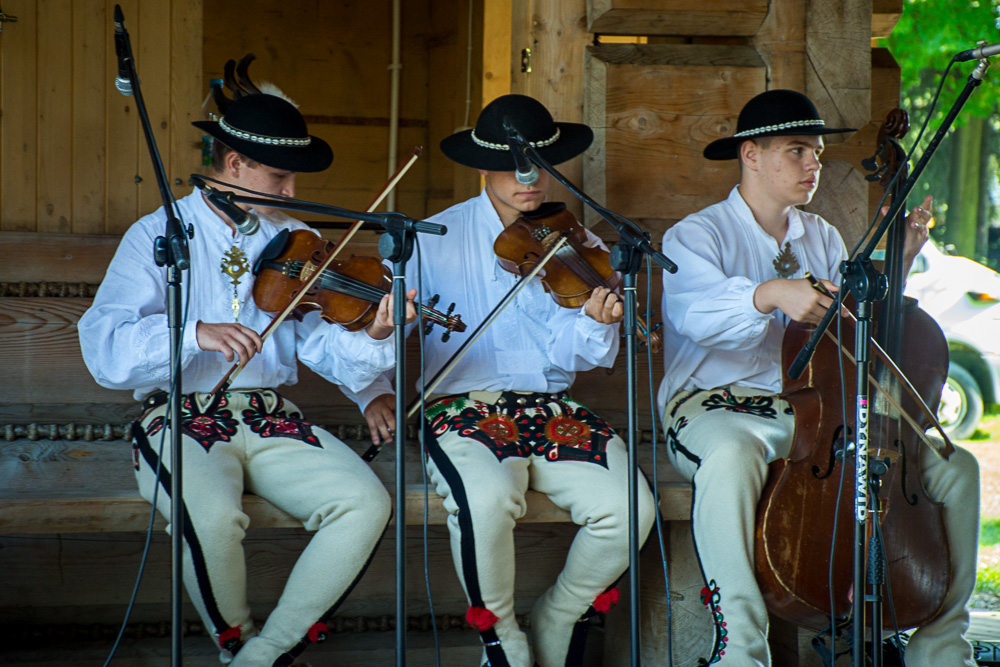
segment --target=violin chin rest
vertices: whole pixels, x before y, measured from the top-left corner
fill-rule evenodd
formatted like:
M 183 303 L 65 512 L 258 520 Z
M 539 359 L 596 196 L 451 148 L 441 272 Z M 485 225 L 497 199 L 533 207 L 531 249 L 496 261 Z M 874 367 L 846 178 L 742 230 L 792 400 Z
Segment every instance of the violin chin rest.
M 278 257 L 287 244 L 290 233 L 288 229 L 283 229 L 268 243 L 254 263 L 253 270 L 253 275 L 259 275 L 263 264 L 272 260 Z

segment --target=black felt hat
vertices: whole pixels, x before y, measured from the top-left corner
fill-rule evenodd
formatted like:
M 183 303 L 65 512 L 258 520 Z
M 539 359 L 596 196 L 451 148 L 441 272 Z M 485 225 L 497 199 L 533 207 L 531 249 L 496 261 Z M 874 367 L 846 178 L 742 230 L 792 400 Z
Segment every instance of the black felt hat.
M 733 136 L 716 140 L 706 146 L 703 152 L 704 157 L 714 160 L 738 159 L 739 147 L 746 140 L 761 137 L 797 135 L 810 136 L 854 132 L 855 128 L 827 128 L 812 100 L 803 94 L 793 90 L 777 89 L 759 94 L 746 103 L 738 117 L 737 130 Z
M 524 139 L 530 143 L 547 162 L 554 165 L 570 159 L 584 152 L 593 140 L 593 131 L 587 126 L 579 123 L 555 122 L 546 107 L 531 97 L 511 93 L 493 100 L 480 113 L 475 129 L 461 131 L 444 138 L 440 144 L 442 152 L 457 163 L 470 167 L 490 171 L 511 171 L 516 168 L 504 126 L 504 119 L 508 118 Z
M 275 168 L 297 172 L 316 172 L 324 170 L 332 163 L 333 155 L 331 148 L 323 139 L 309 135 L 304 118 L 293 104 L 277 96 L 268 94 L 250 94 L 235 100 L 218 121 L 196 121 L 192 124 L 250 159 Z

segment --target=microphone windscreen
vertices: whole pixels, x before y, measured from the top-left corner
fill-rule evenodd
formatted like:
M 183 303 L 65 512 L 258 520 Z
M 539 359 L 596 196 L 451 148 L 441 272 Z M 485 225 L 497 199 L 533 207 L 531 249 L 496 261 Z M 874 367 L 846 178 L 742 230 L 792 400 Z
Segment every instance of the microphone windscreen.
M 241 223 L 237 223 L 237 231 L 246 236 L 254 235 L 258 230 L 260 225 L 258 216 L 253 211 L 247 213 L 246 218 Z

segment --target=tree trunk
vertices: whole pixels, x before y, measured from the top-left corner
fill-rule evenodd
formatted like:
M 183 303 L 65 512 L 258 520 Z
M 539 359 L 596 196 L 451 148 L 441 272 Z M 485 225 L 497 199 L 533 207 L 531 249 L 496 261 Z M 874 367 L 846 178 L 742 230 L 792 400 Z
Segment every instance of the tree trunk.
M 980 201 L 980 181 L 979 172 L 982 141 L 986 119 L 970 117 L 967 125 L 955 129 L 952 139 L 954 143 L 953 147 L 950 174 L 950 192 L 944 239 L 945 243 L 953 245 L 957 254 L 969 257 L 977 257 L 977 244 Z

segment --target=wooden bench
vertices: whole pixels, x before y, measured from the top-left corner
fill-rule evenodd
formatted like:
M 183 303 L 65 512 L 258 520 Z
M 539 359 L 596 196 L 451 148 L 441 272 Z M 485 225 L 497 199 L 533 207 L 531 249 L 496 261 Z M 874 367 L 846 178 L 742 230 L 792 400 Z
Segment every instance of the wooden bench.
M 132 472 L 132 446 L 126 441 L 36 440 L 19 439 L 0 443 L 0 535 L 21 534 L 85 533 L 145 531 L 149 520 L 149 504 L 139 496 Z M 670 466 L 661 464 L 658 474 L 661 513 L 666 520 L 687 520 L 690 510 L 690 485 L 680 480 Z M 412 526 L 424 523 L 424 492 L 416 443 L 411 443 L 407 464 L 406 522 Z M 261 498 L 248 493 L 244 498 L 244 507 L 253 528 L 299 528 L 301 523 Z M 544 495 L 529 490 L 527 513 L 521 523 L 554 523 L 571 521 L 568 512 L 557 507 Z M 388 448 L 370 465 L 391 493 L 395 483 L 395 452 Z M 428 524 L 444 525 L 447 516 L 440 499 L 431 487 L 428 499 Z M 161 530 L 166 523 L 158 517 L 156 527 Z M 363 449 L 361 441 L 353 441 L 360 453 Z
M 118 237 L 0 233 L 0 255 L 10 259 L 0 271 L 0 372 L 5 379 L 0 389 L 0 570 L 17 573 L 0 593 L 0 622 L 47 625 L 76 622 L 82 616 L 94 623 L 117 623 L 129 594 L 150 515 L 149 505 L 137 495 L 126 426 L 138 411 L 130 393 L 98 387 L 82 363 L 75 324 L 88 306 L 118 243 Z M 452 626 L 460 625 L 467 601 L 454 573 L 441 499 L 430 489 L 427 495 L 427 541 L 423 540 L 425 496 L 416 445 L 408 449 L 406 509 L 410 624 L 426 625 L 423 552 L 427 549 L 436 611 Z M 252 522 L 245 546 L 252 584 L 251 608 L 263 618 L 274 605 L 286 576 L 309 536 L 294 519 L 257 496 L 247 495 L 243 504 Z M 518 562 L 517 613 L 527 613 L 534 598 L 552 583 L 576 530 L 567 514 L 541 495 L 529 491 L 528 511 L 516 533 Z M 311 420 L 325 426 L 360 452 L 368 436 L 357 408 L 321 378 L 302 367 L 299 384 L 282 390 Z M 389 530 L 368 572 L 337 614 L 351 627 L 385 624 L 394 611 L 394 537 Z M 620 358 L 614 369 L 579 374 L 573 394 L 624 431 L 624 365 Z M 169 619 L 169 551 L 162 530 L 155 531 L 153 556 L 133 619 L 141 623 Z M 691 503 L 691 488 L 672 470 L 661 447 L 657 472 L 661 511 L 675 542 L 683 545 Z M 671 591 L 695 602 L 700 583 L 695 560 L 687 555 L 672 565 Z M 641 463 L 647 475 L 652 473 L 649 397 L 642 394 L 648 382 L 643 364 L 639 364 L 640 414 L 645 415 Z M 390 446 L 371 464 L 388 489 L 394 488 L 394 453 Z M 692 627 L 709 628 L 694 602 Z M 411 341 L 409 359 L 414 374 L 417 355 Z M 652 554 L 654 577 L 660 557 L 653 544 Z M 650 589 L 652 597 L 666 598 L 661 579 L 660 590 Z M 675 633 L 693 637 L 706 634 L 685 632 L 675 623 Z M 463 641 L 466 648 L 479 644 L 475 636 Z

